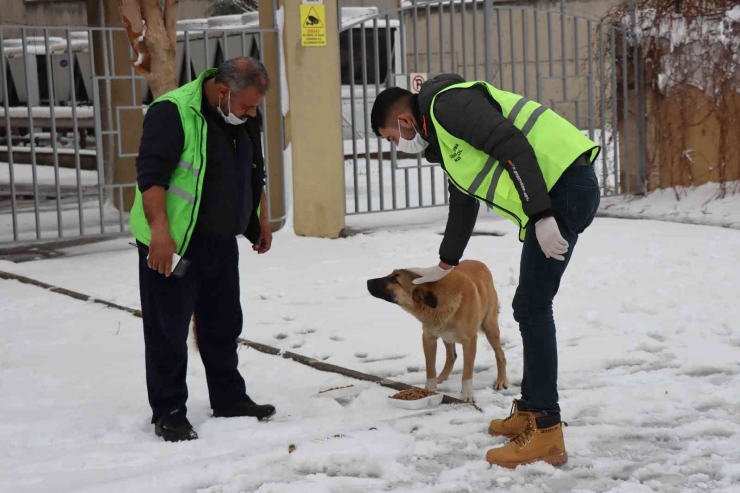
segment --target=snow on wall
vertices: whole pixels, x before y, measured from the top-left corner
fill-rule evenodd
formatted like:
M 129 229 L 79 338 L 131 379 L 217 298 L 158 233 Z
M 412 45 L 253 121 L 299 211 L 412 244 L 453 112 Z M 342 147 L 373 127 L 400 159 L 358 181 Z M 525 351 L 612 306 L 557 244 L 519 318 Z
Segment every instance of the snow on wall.
M 720 58 L 727 49 L 732 55 L 732 63 L 726 76 L 737 78 L 740 74 L 736 67 L 740 62 L 740 6 L 736 6 L 732 9 L 713 17 L 704 16 L 689 20 L 680 14 L 666 15 L 656 21 L 656 9 L 645 9 L 637 12 L 635 35 L 638 43 L 644 46 L 651 41 L 657 41 L 663 50 L 657 84 L 660 91 L 665 92 L 679 84 L 689 84 L 703 90 L 710 91 L 715 90 L 713 82 L 715 69 L 724 63 Z M 633 22 L 630 12 L 623 12 L 618 21 L 625 29 L 632 30 Z M 740 82 L 735 87 L 740 88 Z

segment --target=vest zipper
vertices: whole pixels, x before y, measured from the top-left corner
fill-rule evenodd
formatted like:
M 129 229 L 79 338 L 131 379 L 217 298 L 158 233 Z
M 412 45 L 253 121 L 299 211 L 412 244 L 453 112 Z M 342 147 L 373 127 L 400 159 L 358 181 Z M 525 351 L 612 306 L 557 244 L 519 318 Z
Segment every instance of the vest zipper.
M 508 215 L 517 221 L 520 232 L 522 228 L 522 224 L 520 219 L 514 214 L 506 209 L 502 207 L 497 205 L 492 201 L 489 202 L 488 200 L 475 194 L 472 194 L 466 191 L 464 191 L 465 194 L 472 196 L 481 201 L 487 204 L 489 204 L 493 207 L 500 210 Z M 448 177 L 459 190 L 462 191 L 464 190 L 452 177 L 447 171 L 444 165 L 444 163 L 440 163 L 440 165 L 447 175 Z
M 205 175 L 205 172 L 200 172 L 196 181 L 196 187 L 195 189 L 193 206 L 191 210 L 191 214 L 190 221 L 185 233 L 185 237 L 178 253 L 180 256 L 184 256 L 184 248 L 186 244 L 185 240 L 192 234 L 191 228 L 194 228 L 195 223 L 194 218 L 195 209 L 198 203 L 199 184 L 201 179 L 200 177 Z M 202 136 L 204 124 L 204 118 L 199 114 L 201 126 L 198 135 L 198 151 L 201 155 L 201 171 L 205 160 L 202 149 Z

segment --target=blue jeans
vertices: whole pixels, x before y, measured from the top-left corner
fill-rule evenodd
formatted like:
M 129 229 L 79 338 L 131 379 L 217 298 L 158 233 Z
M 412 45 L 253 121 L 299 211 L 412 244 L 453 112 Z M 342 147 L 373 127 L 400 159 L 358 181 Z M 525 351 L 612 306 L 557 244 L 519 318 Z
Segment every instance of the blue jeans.
M 561 279 L 572 257 L 579 235 L 592 223 L 600 202 L 598 181 L 592 166 L 585 164 L 585 160 L 579 161 L 566 170 L 550 192 L 554 214 L 563 237 L 570 245 L 564 261 L 545 257 L 537 240 L 533 223 L 528 224 L 522 251 L 519 283 L 513 302 L 514 318 L 519 324 L 523 342 L 524 373 L 522 383 L 522 398 L 526 401 L 528 409 L 552 414 L 561 412 L 558 402 L 557 381 L 558 366 L 556 332 L 553 314 L 553 300 L 558 291 Z

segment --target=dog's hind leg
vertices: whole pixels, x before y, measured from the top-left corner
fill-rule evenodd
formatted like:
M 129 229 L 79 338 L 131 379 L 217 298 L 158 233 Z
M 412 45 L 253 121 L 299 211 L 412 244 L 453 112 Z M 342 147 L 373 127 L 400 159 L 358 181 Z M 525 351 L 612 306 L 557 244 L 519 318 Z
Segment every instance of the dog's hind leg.
M 451 372 L 452 371 L 457 357 L 455 345 L 454 343 L 449 343 L 445 342 L 446 356 L 446 361 L 442 371 L 437 378 L 437 383 L 440 384 L 444 382 L 448 379 Z
M 501 344 L 500 335 L 500 330 L 498 322 L 498 306 L 493 304 L 489 309 L 483 321 L 481 329 L 487 338 L 493 349 L 495 355 L 497 368 L 497 377 L 493 385 L 495 390 L 507 389 L 509 385 L 506 370 L 506 358 Z

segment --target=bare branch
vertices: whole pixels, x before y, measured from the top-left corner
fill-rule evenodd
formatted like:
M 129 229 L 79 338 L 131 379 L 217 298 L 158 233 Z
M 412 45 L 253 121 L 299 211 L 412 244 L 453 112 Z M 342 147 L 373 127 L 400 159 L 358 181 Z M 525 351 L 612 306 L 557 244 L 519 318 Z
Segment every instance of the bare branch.
M 177 43 L 176 42 L 176 27 L 179 3 L 179 0 L 165 0 L 164 14 L 165 26 L 168 36 L 173 44 Z
M 139 5 L 138 0 L 118 0 L 118 10 L 129 42 L 132 48 L 134 56 L 131 63 L 139 74 L 145 75 L 149 73 L 151 65 L 151 54 L 145 42 L 146 28 L 146 24 L 142 17 Z

